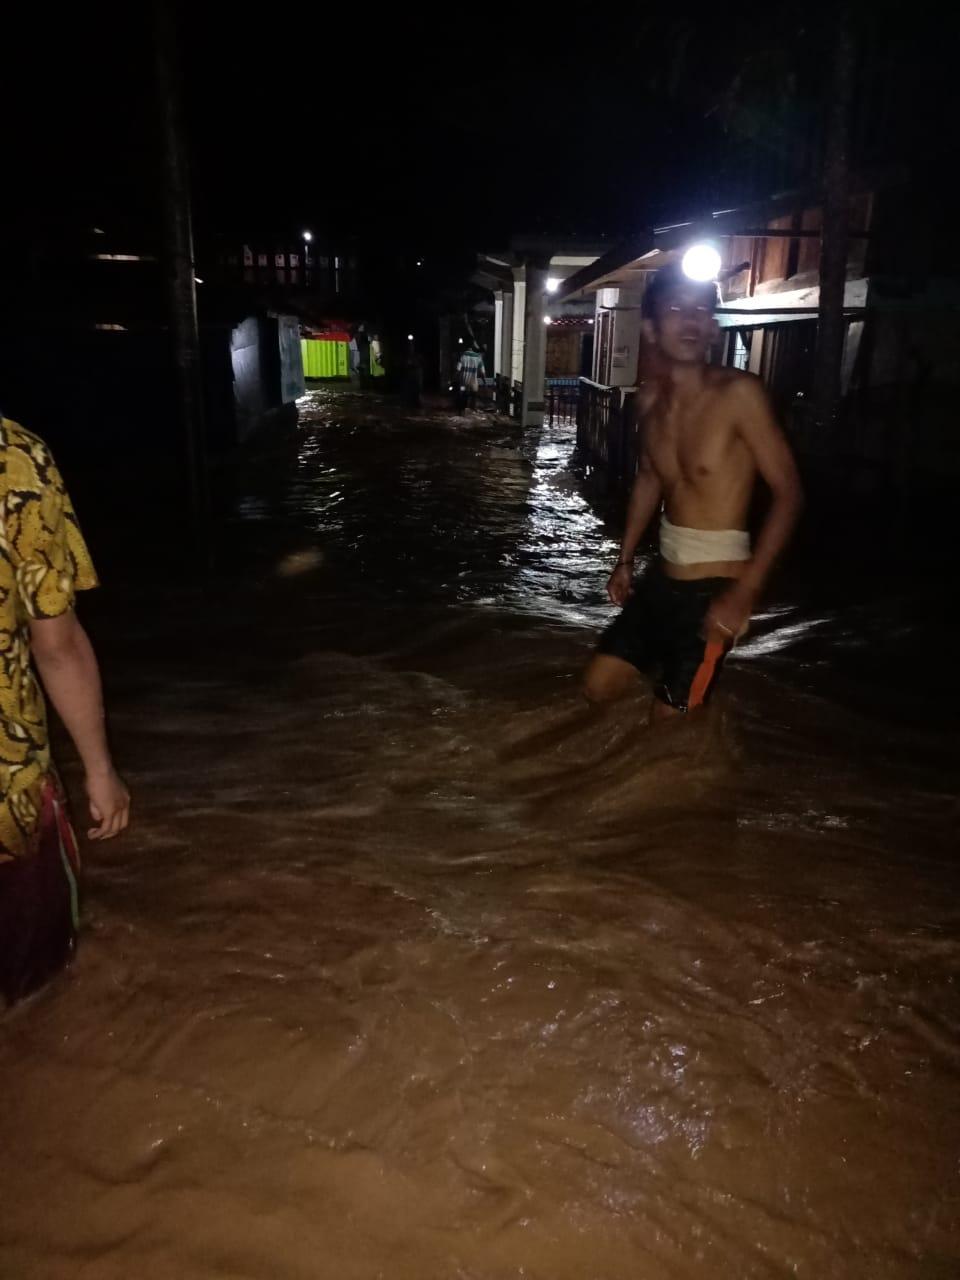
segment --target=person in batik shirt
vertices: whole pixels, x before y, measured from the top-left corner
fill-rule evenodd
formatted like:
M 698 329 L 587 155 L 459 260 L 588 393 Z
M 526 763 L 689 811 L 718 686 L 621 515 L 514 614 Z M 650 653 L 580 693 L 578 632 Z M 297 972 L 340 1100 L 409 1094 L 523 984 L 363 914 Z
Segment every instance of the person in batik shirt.
M 128 825 L 130 796 L 114 768 L 106 739 L 100 677 L 92 646 L 74 611 L 75 592 L 97 586 L 96 575 L 60 475 L 44 442 L 12 421 L 0 417 L 0 997 L 10 1004 L 35 990 L 66 963 L 74 951 L 78 919 L 78 850 L 50 753 L 45 707 L 38 675 L 76 747 L 84 769 L 92 825 L 87 834 L 94 840 L 113 838 Z

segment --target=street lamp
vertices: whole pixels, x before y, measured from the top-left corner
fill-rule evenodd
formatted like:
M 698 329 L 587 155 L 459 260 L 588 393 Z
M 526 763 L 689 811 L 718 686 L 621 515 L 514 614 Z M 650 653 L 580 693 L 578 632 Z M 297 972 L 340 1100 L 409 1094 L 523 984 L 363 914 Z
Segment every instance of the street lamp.
M 310 259 L 309 248 L 313 238 L 313 233 L 309 230 L 302 230 L 302 239 L 304 243 L 303 262 L 303 268 L 304 272 L 303 276 L 304 284 L 308 283 L 307 271 L 312 264 Z
M 546 289 L 548 293 L 555 293 L 559 288 L 561 281 L 559 278 L 553 277 L 548 277 L 546 281 Z
M 692 245 L 684 254 L 681 262 L 683 273 L 690 279 L 699 283 L 704 283 L 716 280 L 721 267 L 721 258 L 719 252 L 710 244 L 703 243 Z

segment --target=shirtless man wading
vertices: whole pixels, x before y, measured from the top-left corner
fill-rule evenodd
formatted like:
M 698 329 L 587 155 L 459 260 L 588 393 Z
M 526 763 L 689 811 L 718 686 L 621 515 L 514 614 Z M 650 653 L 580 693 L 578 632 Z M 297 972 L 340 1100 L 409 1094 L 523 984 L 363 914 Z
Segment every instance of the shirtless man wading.
M 607 585 L 608 597 L 623 610 L 606 630 L 585 675 L 584 691 L 592 702 L 618 698 L 635 682 L 637 669 L 656 677 L 654 719 L 665 718 L 692 710 L 706 701 L 727 651 L 746 630 L 757 599 L 778 556 L 789 539 L 802 505 L 802 492 L 792 454 L 775 420 L 762 383 L 752 374 L 705 363 L 716 330 L 717 285 L 690 282 L 675 267 L 658 271 L 643 298 L 643 334 L 656 348 L 663 373 L 640 389 L 640 407 L 644 426 L 642 456 L 632 493 L 619 558 Z M 656 511 L 660 511 L 660 563 L 634 583 L 633 561 L 637 546 Z M 772 503 L 752 551 L 745 521 L 758 472 L 772 491 Z

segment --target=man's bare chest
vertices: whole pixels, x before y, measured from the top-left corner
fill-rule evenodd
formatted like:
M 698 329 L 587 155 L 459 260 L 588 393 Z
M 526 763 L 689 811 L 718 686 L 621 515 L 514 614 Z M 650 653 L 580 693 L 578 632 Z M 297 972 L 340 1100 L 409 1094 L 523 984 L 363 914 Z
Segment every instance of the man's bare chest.
M 652 412 L 646 422 L 646 451 L 655 470 L 664 482 L 682 480 L 705 482 L 712 476 L 727 470 L 737 453 L 738 439 L 735 425 L 722 402 L 713 404 L 709 402 L 691 407 L 685 411 L 683 406 Z

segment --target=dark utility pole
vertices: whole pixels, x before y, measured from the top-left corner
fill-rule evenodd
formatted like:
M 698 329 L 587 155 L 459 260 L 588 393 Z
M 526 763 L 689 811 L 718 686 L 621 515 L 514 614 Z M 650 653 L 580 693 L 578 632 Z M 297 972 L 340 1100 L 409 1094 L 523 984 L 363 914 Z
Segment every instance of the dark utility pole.
M 160 132 L 163 189 L 164 275 L 167 297 L 171 353 L 175 369 L 176 387 L 175 406 L 180 423 L 189 500 L 195 528 L 201 532 L 205 525 L 207 505 L 202 387 L 188 165 L 184 140 L 175 28 L 171 0 L 153 0 L 155 66 Z
M 828 27 L 831 39 L 831 68 L 827 83 L 826 128 L 824 155 L 818 327 L 814 384 L 814 404 L 817 428 L 821 432 L 832 432 L 837 420 L 841 394 L 841 373 L 845 333 L 844 307 L 849 223 L 849 152 L 852 106 L 856 68 L 856 50 L 849 5 L 840 3 L 835 20 Z

